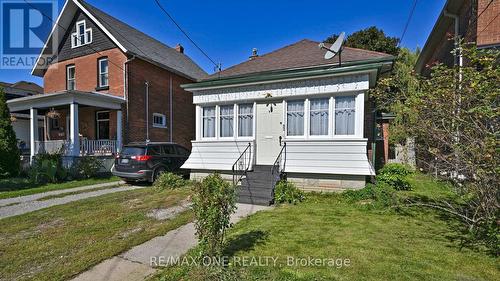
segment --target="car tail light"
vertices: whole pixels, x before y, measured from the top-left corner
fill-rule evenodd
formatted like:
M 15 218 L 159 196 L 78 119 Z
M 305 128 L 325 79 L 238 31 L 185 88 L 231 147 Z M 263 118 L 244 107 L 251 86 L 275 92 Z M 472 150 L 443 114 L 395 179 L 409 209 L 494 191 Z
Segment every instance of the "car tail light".
M 138 155 L 136 156 L 132 156 L 131 159 L 133 159 L 137 161 L 147 161 L 152 158 L 152 156 L 146 155 Z

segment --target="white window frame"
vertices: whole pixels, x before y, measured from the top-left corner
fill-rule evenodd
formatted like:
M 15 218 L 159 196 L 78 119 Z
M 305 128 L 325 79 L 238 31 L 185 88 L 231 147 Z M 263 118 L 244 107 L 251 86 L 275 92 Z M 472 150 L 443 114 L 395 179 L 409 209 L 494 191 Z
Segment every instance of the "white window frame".
M 74 64 L 72 65 L 67 65 L 66 68 L 66 89 L 69 90 L 76 90 L 76 69 Z M 70 79 L 69 75 L 70 72 L 69 69 L 73 69 L 74 75 L 74 77 Z M 70 89 L 69 86 L 69 81 L 71 80 L 73 83 L 73 89 Z
M 153 113 L 153 118 L 152 123 L 154 128 L 167 128 L 167 123 L 166 116 L 165 114 L 157 113 Z M 162 119 L 162 123 L 155 123 L 155 117 L 158 117 Z
M 235 125 L 236 133 L 235 135 L 238 140 L 253 140 L 255 136 L 256 114 L 256 103 L 254 102 L 242 102 L 240 103 L 235 104 L 235 108 L 236 126 Z M 252 107 L 252 134 L 249 136 L 240 136 L 239 133 L 239 120 L 240 112 L 239 114 L 240 106 L 241 105 L 251 105 Z
M 363 91 L 358 93 L 344 93 L 332 95 L 321 95 L 300 99 L 295 98 L 283 100 L 283 119 L 285 126 L 285 139 L 292 140 L 335 140 L 362 139 L 364 134 L 364 109 L 365 95 Z M 354 134 L 350 135 L 335 135 L 335 98 L 339 96 L 354 96 L 355 100 L 355 123 Z M 329 98 L 329 103 L 328 107 L 329 114 L 328 135 L 310 135 L 310 99 Z M 288 135 L 287 105 L 289 101 L 296 101 L 299 100 L 304 100 L 304 135 L 296 136 Z
M 307 108 L 308 106 L 307 99 L 288 99 L 290 100 L 285 100 L 284 105 L 283 115 L 285 127 L 285 131 L 284 132 L 285 138 L 292 139 L 306 139 L 308 134 L 307 131 L 309 127 L 307 124 L 308 124 L 308 120 L 307 116 L 308 112 Z M 287 119 L 288 113 L 288 103 L 290 102 L 294 102 L 296 101 L 303 101 L 304 105 L 303 109 L 304 117 L 303 134 L 301 135 L 288 135 L 288 117 Z
M 98 80 L 98 85 L 103 88 L 105 87 L 109 87 L 109 61 L 107 57 L 103 57 L 103 58 L 98 59 Z M 103 61 L 107 61 L 108 65 L 107 67 L 107 71 L 105 73 L 101 68 L 101 62 Z M 101 75 L 102 75 L 105 74 L 107 79 L 107 84 L 102 84 L 102 80 Z
M 234 139 L 235 137 L 235 126 L 236 128 L 235 119 L 235 104 L 223 104 L 215 106 L 218 113 L 217 119 L 216 120 L 217 124 L 216 124 L 219 128 L 217 137 L 220 139 L 224 140 L 225 139 Z M 222 119 L 221 118 L 221 111 L 220 113 L 221 107 L 230 107 L 232 106 L 233 107 L 232 112 L 233 123 L 232 136 L 226 137 L 221 136 L 222 131 L 221 124 Z
M 70 41 L 71 39 L 71 48 L 75 48 L 86 45 L 92 43 L 92 39 L 93 37 L 92 32 L 92 28 L 88 28 L 86 27 L 86 23 L 85 19 L 80 21 L 76 22 L 75 26 L 76 28 L 75 32 L 71 34 Z M 81 35 L 79 26 L 83 26 L 84 33 L 82 34 Z M 80 38 L 83 34 L 84 40 L 86 42 L 81 42 Z M 76 41 L 74 40 L 76 37 Z
M 204 106 L 200 106 L 200 117 L 199 122 L 200 120 L 200 135 L 201 139 L 206 140 L 214 140 L 218 139 L 219 132 L 218 127 L 219 127 L 218 122 L 218 112 L 219 110 L 218 105 L 202 105 Z M 214 116 L 215 120 L 214 133 L 214 137 L 205 137 L 204 134 L 204 124 L 203 119 L 204 121 L 203 109 L 208 107 L 212 107 L 215 108 L 215 114 Z

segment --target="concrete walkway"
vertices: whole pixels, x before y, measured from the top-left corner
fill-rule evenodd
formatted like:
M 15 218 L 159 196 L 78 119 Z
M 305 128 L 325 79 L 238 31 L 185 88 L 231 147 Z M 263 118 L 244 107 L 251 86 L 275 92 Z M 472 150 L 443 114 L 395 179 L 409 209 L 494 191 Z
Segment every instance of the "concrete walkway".
M 67 203 L 89 198 L 122 191 L 126 191 L 144 188 L 147 186 L 120 186 L 114 187 L 108 184 L 111 188 L 106 189 L 70 195 L 63 197 L 50 199 L 39 201 L 34 200 L 28 201 L 19 201 L 18 204 L 0 207 L 0 219 L 23 214 L 46 208 Z M 62 194 L 82 190 L 97 188 L 100 186 L 98 185 L 89 186 L 78 188 L 68 189 L 63 192 L 58 193 L 48 192 L 39 194 L 26 196 L 24 197 L 40 198 L 51 195 Z M 113 184 L 116 185 L 117 181 Z
M 10 198 L 0 199 L 0 207 L 2 206 L 25 202 L 34 201 L 44 197 L 61 194 L 81 191 L 109 186 L 110 187 L 125 183 L 122 181 L 111 182 L 91 185 L 84 186 L 59 190 L 51 191 L 40 193 L 29 195 Z
M 169 232 L 163 236 L 156 237 L 149 241 L 135 247 L 124 253 L 104 261 L 87 271 L 82 273 L 73 279 L 75 281 L 98 281 L 105 280 L 114 281 L 129 280 L 127 281 L 143 280 L 157 270 L 154 267 L 156 261 L 161 260 L 166 261 L 174 259 L 181 256 L 198 243 L 195 234 L 194 223 L 190 223 Z M 271 209 L 273 207 L 252 205 L 246 204 L 237 204 L 237 212 L 231 216 L 231 222 L 235 223 L 245 217 L 261 210 Z M 167 265 L 167 262 L 161 262 L 161 265 Z

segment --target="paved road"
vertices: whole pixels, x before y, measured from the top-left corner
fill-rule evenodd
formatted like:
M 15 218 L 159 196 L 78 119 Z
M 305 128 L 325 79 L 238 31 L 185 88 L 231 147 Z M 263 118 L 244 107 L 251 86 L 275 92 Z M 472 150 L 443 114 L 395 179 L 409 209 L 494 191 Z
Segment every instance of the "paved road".
M 0 207 L 0 219 L 14 216 L 23 214 L 50 207 L 80 200 L 88 198 L 95 197 L 116 192 L 132 190 L 144 188 L 147 186 L 122 186 L 114 187 L 110 186 L 110 188 L 101 190 L 65 196 L 65 197 L 56 198 L 40 201 L 33 200 L 31 201 L 18 201 L 21 203 L 17 204 L 8 206 Z M 39 198 L 54 194 L 48 194 L 52 192 L 45 193 L 40 193 L 45 195 L 37 198 Z M 68 189 L 65 191 L 77 191 L 76 187 L 75 189 Z M 96 186 L 91 187 L 96 189 Z M 85 190 L 84 188 L 79 190 Z M 61 193 L 54 193 L 59 194 Z

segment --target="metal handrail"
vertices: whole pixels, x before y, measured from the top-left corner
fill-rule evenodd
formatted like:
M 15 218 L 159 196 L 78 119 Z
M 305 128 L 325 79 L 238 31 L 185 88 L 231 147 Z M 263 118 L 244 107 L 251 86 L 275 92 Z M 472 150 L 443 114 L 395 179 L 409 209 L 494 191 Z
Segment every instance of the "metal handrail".
M 286 142 L 284 142 L 282 147 L 276 159 L 271 168 L 271 179 L 273 183 L 273 188 L 276 183 L 281 179 L 281 176 L 285 169 L 286 161 Z M 283 162 L 283 165 L 280 164 Z
M 247 173 L 250 168 L 251 160 L 251 143 L 249 142 L 247 146 L 244 151 L 243 151 L 235 162 L 232 167 L 233 181 L 233 185 L 236 185 L 243 177 Z M 248 152 L 249 156 L 247 157 L 245 156 Z M 238 172 L 243 172 L 241 173 L 236 173 Z

